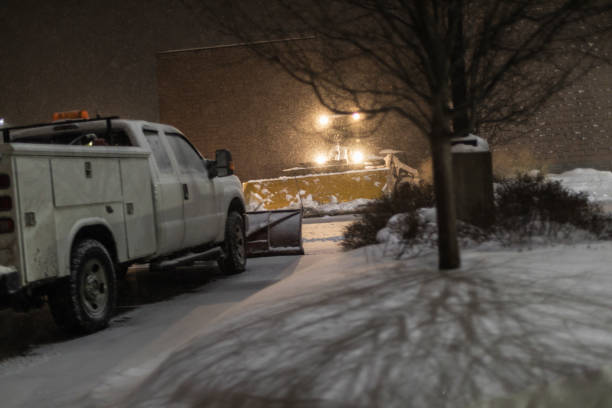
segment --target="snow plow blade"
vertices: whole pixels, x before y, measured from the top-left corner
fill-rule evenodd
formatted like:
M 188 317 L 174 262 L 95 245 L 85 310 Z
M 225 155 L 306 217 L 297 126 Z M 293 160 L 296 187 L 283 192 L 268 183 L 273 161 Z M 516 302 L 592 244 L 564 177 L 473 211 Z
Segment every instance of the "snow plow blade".
M 251 257 L 260 256 L 285 255 L 303 255 L 304 251 L 302 241 L 302 214 L 301 210 L 279 210 L 272 211 L 246 212 L 249 228 L 247 232 L 247 256 Z

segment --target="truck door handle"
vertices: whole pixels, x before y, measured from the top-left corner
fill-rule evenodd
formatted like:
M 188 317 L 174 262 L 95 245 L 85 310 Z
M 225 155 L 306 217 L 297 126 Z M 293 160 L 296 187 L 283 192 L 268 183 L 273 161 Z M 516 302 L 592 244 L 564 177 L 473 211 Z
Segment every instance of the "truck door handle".
M 189 200 L 189 192 L 187 184 L 182 184 L 184 197 L 184 200 Z

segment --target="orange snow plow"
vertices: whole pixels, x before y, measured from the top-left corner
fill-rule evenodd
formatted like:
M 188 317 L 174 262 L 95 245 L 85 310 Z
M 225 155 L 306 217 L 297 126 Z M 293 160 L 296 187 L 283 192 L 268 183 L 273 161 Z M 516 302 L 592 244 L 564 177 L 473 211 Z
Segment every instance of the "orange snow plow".
M 254 256 L 304 253 L 301 236 L 301 224 L 303 216 L 316 216 L 359 212 L 361 206 L 390 192 L 397 183 L 418 181 L 418 171 L 400 161 L 396 156 L 401 151 L 382 151 L 386 156 L 382 166 L 362 168 L 340 165 L 290 169 L 285 171 L 301 171 L 305 173 L 269 179 L 251 180 L 243 183 L 243 189 L 247 211 L 249 226 L 247 233 L 247 252 L 249 256 Z
M 249 257 L 274 255 L 285 255 L 304 254 L 302 239 L 302 210 L 280 210 L 274 211 L 246 212 L 249 224 L 246 236 L 247 242 L 247 254 Z
M 343 172 L 286 177 L 271 179 L 246 181 L 243 185 L 245 200 L 249 208 L 257 210 L 273 210 L 289 208 L 303 208 L 308 209 L 322 205 L 344 203 L 360 199 L 373 199 L 380 198 L 383 194 L 383 189 L 387 182 L 388 168 L 356 170 Z

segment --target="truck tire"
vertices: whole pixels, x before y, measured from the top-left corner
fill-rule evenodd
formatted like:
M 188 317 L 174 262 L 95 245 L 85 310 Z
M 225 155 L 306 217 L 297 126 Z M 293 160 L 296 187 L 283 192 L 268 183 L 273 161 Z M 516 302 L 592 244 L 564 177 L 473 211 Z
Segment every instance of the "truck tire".
M 71 259 L 71 272 L 69 277 L 58 284 L 54 291 L 50 292 L 49 301 L 50 308 L 55 321 L 64 330 L 77 333 L 91 333 L 106 327 L 114 312 L 116 301 L 116 279 L 111 258 L 106 248 L 98 241 L 91 239 L 86 239 L 77 243 L 72 252 Z
M 225 240 L 223 244 L 224 256 L 218 260 L 219 267 L 223 273 L 228 275 L 232 274 L 236 274 L 244 271 L 246 267 L 246 241 L 243 216 L 239 212 L 231 211 L 227 218 L 225 229 Z

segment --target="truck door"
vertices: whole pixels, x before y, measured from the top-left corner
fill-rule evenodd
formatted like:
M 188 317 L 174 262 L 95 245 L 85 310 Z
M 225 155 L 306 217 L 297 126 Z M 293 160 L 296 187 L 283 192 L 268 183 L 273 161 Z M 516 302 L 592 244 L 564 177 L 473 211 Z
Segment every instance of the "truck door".
M 185 232 L 183 201 L 183 191 L 179 176 L 172 165 L 166 148 L 163 144 L 158 130 L 154 129 L 144 128 L 143 132 L 153 154 L 154 163 L 153 170 L 154 175 L 153 190 L 156 212 L 157 233 L 158 241 L 157 254 L 163 254 L 178 250 L 182 248 Z
M 197 151 L 181 134 L 166 132 L 166 137 L 177 162 L 179 170 L 179 179 L 182 184 L 183 192 L 183 202 L 185 225 L 184 247 L 191 247 L 212 242 L 218 234 L 220 226 L 218 221 L 222 218 L 216 214 L 216 198 L 214 182 L 209 178 L 204 160 Z

